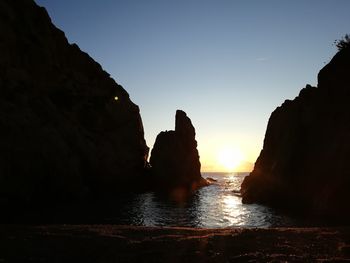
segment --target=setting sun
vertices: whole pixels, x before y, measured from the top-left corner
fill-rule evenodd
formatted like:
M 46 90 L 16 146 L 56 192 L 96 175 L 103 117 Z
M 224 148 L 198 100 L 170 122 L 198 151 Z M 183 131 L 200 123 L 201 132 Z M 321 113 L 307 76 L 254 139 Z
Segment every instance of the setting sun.
M 220 165 L 225 169 L 228 171 L 233 171 L 241 163 L 243 159 L 243 155 L 241 151 L 239 149 L 235 148 L 223 148 L 219 150 L 217 154 L 217 160 Z

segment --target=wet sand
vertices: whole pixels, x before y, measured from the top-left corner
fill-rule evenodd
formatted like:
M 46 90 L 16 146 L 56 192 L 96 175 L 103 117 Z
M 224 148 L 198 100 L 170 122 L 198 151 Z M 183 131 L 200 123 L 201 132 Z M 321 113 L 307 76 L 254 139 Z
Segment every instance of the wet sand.
M 266 262 L 270 261 L 277 262 L 283 261 L 298 262 L 350 261 L 350 228 L 285 228 L 249 229 L 245 228 L 223 229 L 205 229 L 170 227 L 144 227 L 105 225 L 60 225 L 38 226 L 0 225 L 0 262 L 250 262 Z

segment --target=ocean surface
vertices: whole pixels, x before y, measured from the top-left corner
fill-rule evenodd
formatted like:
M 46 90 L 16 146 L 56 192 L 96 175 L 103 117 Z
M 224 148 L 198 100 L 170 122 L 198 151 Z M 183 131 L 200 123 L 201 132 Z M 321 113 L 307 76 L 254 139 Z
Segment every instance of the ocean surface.
M 126 197 L 121 199 L 115 206 L 115 211 L 105 218 L 105 223 L 131 225 L 154 226 L 177 226 L 196 227 L 213 228 L 236 227 L 267 227 L 290 226 L 301 225 L 296 220 L 290 217 L 265 206 L 256 204 L 242 204 L 239 192 L 240 186 L 247 173 L 203 173 L 203 177 L 207 178 L 209 177 L 218 181 L 211 185 L 200 189 L 192 196 L 183 200 L 177 200 L 158 195 L 152 192 L 144 193 Z

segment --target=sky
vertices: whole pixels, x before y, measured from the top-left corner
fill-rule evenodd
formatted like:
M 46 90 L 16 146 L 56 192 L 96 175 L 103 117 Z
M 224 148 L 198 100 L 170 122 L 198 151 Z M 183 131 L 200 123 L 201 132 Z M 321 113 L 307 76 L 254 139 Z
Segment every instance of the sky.
M 336 53 L 335 40 L 350 32 L 350 0 L 315 1 L 296 0 L 292 1 L 280 0 L 122 0 L 36 0 L 37 4 L 46 8 L 54 24 L 64 31 L 70 43 L 75 43 L 97 61 L 121 85 L 128 91 L 133 102 L 139 105 L 147 144 L 151 149 L 159 131 L 175 129 L 175 111 L 180 108 L 187 113 L 196 129 L 196 136 L 203 171 L 250 171 L 261 150 L 270 113 L 285 100 L 295 98 L 306 84 L 317 85 L 317 73 Z

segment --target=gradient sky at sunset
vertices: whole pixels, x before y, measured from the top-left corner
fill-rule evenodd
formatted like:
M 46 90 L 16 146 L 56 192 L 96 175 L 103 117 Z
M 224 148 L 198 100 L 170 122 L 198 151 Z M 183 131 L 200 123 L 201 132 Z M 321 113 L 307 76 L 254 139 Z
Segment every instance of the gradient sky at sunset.
M 272 111 L 286 99 L 293 99 L 307 83 L 316 85 L 318 72 L 330 59 L 337 50 L 332 43 L 350 31 L 350 1 L 346 0 L 325 1 L 247 0 L 235 1 L 215 0 L 122 0 L 35 0 L 40 5 L 46 7 L 54 23 L 65 32 L 69 42 L 78 44 L 82 50 L 90 54 L 120 84 L 129 92 L 131 98 L 140 108 L 148 146 L 152 147 L 156 136 L 160 131 L 174 129 L 176 108 L 187 112 L 195 127 L 203 171 L 226 170 L 217 163 L 218 152 L 222 152 L 223 148 L 239 151 L 242 159 L 249 163 L 254 163 L 261 149 L 268 119 Z M 252 167 L 243 161 L 237 170 L 248 170 Z

